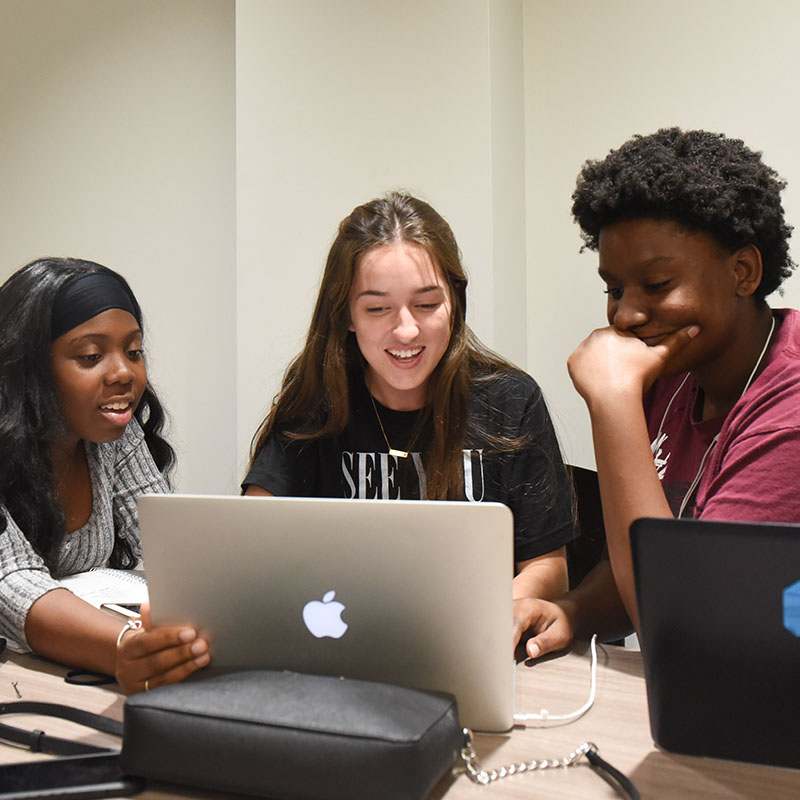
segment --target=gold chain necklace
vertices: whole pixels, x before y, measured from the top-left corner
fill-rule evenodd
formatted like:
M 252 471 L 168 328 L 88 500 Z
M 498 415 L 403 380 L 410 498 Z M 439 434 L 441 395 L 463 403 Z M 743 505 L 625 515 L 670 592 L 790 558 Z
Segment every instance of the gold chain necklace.
M 368 391 L 374 412 L 390 455 L 400 458 L 406 458 L 409 456 L 409 452 L 396 449 L 391 447 L 374 399 L 371 393 Z

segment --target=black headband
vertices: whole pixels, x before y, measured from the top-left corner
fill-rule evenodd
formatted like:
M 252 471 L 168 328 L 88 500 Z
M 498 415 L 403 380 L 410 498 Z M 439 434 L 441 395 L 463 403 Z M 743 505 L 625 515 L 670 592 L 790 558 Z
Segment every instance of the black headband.
M 80 275 L 66 282 L 57 292 L 51 313 L 51 342 L 70 330 L 104 311 L 115 308 L 127 311 L 138 320 L 136 301 L 127 286 L 116 276 L 101 271 Z

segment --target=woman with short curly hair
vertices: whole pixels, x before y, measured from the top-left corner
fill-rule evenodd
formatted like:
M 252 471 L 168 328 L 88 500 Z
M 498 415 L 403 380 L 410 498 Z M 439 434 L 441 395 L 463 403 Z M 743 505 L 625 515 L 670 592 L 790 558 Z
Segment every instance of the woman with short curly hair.
M 534 656 L 565 645 L 574 633 L 595 630 L 620 636 L 638 625 L 629 534 L 630 523 L 641 517 L 690 517 L 712 520 L 800 522 L 800 494 L 790 476 L 800 461 L 800 312 L 770 308 L 764 299 L 781 286 L 794 267 L 787 250 L 791 227 L 785 223 L 780 194 L 786 183 L 741 141 L 720 134 L 672 128 L 632 139 L 600 161 L 587 162 L 579 175 L 572 208 L 587 247 L 599 253 L 599 274 L 606 286 L 608 327 L 592 332 L 568 360 L 569 372 L 590 413 L 609 555 L 580 586 L 553 604 L 538 604 L 537 636 L 528 642 L 528 652 Z

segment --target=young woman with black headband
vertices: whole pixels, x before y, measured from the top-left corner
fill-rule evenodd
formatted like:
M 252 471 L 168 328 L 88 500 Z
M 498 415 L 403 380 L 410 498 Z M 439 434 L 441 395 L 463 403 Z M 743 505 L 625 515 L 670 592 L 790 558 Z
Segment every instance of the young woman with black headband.
M 208 646 L 193 630 L 179 627 L 135 630 L 73 595 L 57 581 L 61 577 L 96 567 L 133 568 L 141 557 L 135 501 L 143 492 L 168 492 L 167 474 L 174 461 L 173 451 L 161 435 L 164 413 L 148 381 L 142 345 L 142 317 L 140 308 L 125 279 L 101 265 L 75 259 L 47 258 L 30 263 L 12 275 L 0 289 L 0 632 L 17 651 L 31 650 L 67 664 L 115 676 L 128 694 L 179 680 L 209 662 Z

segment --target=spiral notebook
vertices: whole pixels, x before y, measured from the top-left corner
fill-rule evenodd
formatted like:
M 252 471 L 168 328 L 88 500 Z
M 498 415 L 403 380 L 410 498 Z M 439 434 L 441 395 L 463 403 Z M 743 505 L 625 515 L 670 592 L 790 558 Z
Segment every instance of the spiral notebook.
M 154 624 L 192 623 L 210 641 L 214 668 L 268 668 L 337 675 L 455 693 L 462 722 L 479 730 L 507 730 L 512 724 L 514 663 L 512 649 L 513 516 L 506 506 L 494 503 L 148 495 L 139 500 L 139 519 Z
M 58 581 L 74 594 L 97 608 L 104 604 L 139 605 L 148 600 L 148 592 L 146 580 L 142 572 L 134 570 L 123 570 L 107 568 L 97 568 L 63 577 Z

